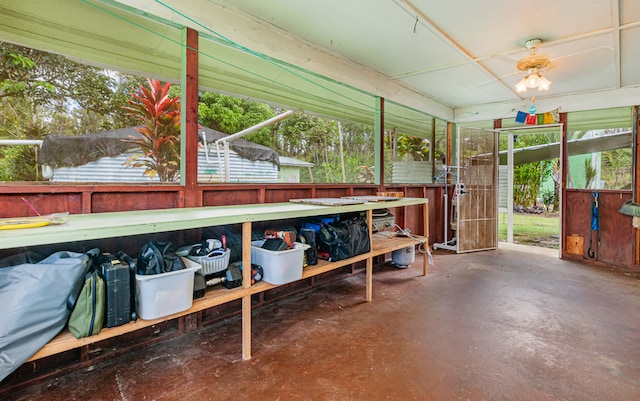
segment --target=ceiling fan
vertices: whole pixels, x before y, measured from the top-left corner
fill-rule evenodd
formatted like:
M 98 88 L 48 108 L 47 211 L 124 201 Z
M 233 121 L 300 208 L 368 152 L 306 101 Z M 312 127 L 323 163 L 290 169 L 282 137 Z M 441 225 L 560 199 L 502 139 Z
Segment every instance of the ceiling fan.
M 518 70 L 527 72 L 527 75 L 525 76 L 515 85 L 517 92 L 525 92 L 529 88 L 536 88 L 541 91 L 550 89 L 551 81 L 540 74 L 541 71 L 551 65 L 551 58 L 547 55 L 536 54 L 536 50 L 542 43 L 541 39 L 536 38 L 525 41 L 525 47 L 531 51 L 530 55 L 523 58 L 518 61 L 516 66 Z
M 520 59 L 516 59 L 508 54 L 509 52 L 499 55 L 506 57 L 510 65 L 515 62 L 515 71 L 506 75 L 499 76 L 487 81 L 481 83 L 475 86 L 480 87 L 499 81 L 508 86 L 504 80 L 515 75 L 520 75 L 525 72 L 524 77 L 517 83 L 515 88 L 517 92 L 524 92 L 530 87 L 534 87 L 541 91 L 549 89 L 550 81 L 542 76 L 542 72 L 549 71 L 557 66 L 559 61 L 592 52 L 604 50 L 614 51 L 612 47 L 607 45 L 595 46 L 583 49 L 551 59 L 548 55 L 538 54 L 536 52 L 543 42 L 540 38 L 528 39 L 524 44 L 527 49 L 530 50 L 530 54 Z M 566 44 L 581 38 L 567 38 L 550 42 L 545 42 L 546 45 Z M 519 86 L 525 88 L 519 90 Z M 541 81 L 542 87 L 538 86 Z
M 537 38 L 527 40 L 524 44 L 526 48 L 530 50 L 530 54 L 527 56 L 518 60 L 508 55 L 510 62 L 516 61 L 516 67 L 517 71 L 490 80 L 476 85 L 479 87 L 492 83 L 498 80 L 502 81 L 503 79 L 526 72 L 525 76 L 516 86 L 517 92 L 523 92 L 527 90 L 527 78 L 531 79 L 528 82 L 533 87 L 537 87 L 541 76 L 540 72 L 551 68 L 555 65 L 548 55 L 536 54 L 536 49 L 542 45 L 542 40 Z M 545 78 L 542 81 L 544 90 L 549 89 L 550 81 Z

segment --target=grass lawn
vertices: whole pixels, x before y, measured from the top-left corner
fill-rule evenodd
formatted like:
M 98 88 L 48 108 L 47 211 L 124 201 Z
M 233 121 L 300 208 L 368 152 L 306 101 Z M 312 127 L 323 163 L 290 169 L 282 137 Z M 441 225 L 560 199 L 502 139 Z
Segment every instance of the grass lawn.
M 547 247 L 558 249 L 559 245 L 560 221 L 558 214 L 540 214 L 514 213 L 513 217 L 514 243 Z M 506 213 L 500 213 L 498 224 L 498 237 L 500 241 L 506 241 L 507 237 L 507 229 L 508 217 Z

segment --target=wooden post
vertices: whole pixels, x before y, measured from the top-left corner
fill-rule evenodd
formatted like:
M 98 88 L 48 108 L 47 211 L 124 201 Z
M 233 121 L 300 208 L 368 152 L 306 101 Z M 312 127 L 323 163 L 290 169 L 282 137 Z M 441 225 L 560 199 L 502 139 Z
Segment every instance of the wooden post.
M 428 202 L 423 205 L 423 225 L 424 235 L 427 239 L 424 245 L 426 247 L 425 250 L 429 250 L 429 227 Z M 423 276 L 426 276 L 428 272 L 428 264 L 429 258 L 426 252 L 423 256 Z
M 242 297 L 242 359 L 247 360 L 251 359 L 251 294 Z M 251 285 L 251 222 L 244 222 L 242 225 L 242 261 L 243 267 L 242 271 L 243 275 L 243 288 L 249 288 Z
M 366 294 L 365 298 L 368 302 L 372 301 L 372 292 L 373 256 L 369 255 L 369 256 L 366 260 Z M 373 246 L 372 231 L 372 210 L 367 210 L 366 215 L 367 222 L 368 226 L 369 238 L 371 246 Z
M 569 168 L 567 150 L 567 113 L 559 113 L 559 122 L 562 124 L 561 129 L 561 140 L 560 183 L 561 213 L 562 219 L 561 223 L 560 244 L 560 257 L 562 258 L 565 253 L 567 217 L 567 209 L 565 200 L 566 198 L 566 181 Z
M 184 125 L 181 143 L 181 184 L 185 189 L 184 207 L 195 207 L 202 206 L 202 200 L 198 190 L 198 179 L 197 175 L 198 159 L 198 65 L 198 31 L 188 28 L 184 28 L 183 35 L 184 48 L 182 74 L 181 115 L 181 124 Z
M 640 153 L 638 147 L 640 142 L 638 137 L 640 130 L 639 106 L 634 106 L 633 109 L 633 145 L 634 147 L 632 152 L 634 159 L 632 162 L 633 186 L 633 195 L 632 202 L 636 203 L 640 202 L 640 172 L 639 167 Z M 635 228 L 634 256 L 634 265 L 640 264 L 640 230 L 636 229 Z
M 453 146 L 454 148 L 454 127 L 453 123 L 449 122 L 447 123 L 446 144 L 447 142 L 446 149 L 446 165 L 451 166 L 453 165 L 454 151 Z M 452 185 L 451 175 L 447 174 L 445 177 L 447 183 Z M 449 239 L 445 238 L 445 242 Z M 449 224 L 446 221 L 445 224 Z
M 433 183 L 433 180 L 436 175 L 436 162 L 435 153 L 436 133 L 436 129 L 437 121 L 435 117 L 432 120 L 432 124 L 430 142 L 430 150 L 429 148 L 432 169 L 431 176 L 429 182 Z

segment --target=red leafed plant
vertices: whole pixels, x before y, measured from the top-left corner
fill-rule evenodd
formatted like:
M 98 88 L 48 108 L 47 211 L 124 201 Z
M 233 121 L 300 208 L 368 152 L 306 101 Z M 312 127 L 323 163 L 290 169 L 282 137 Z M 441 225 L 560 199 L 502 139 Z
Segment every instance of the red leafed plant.
M 130 107 L 125 107 L 129 115 L 135 117 L 143 126 L 135 128 L 143 137 L 129 140 L 129 142 L 137 144 L 144 153 L 132 155 L 124 164 L 129 167 L 145 167 L 146 169 L 143 175 L 148 175 L 152 178 L 157 174 L 162 182 L 171 182 L 176 180 L 179 174 L 180 162 L 180 97 L 169 97 L 168 93 L 171 83 L 163 84 L 159 80 L 148 79 L 149 89 L 141 85 L 133 95 L 133 99 L 129 100 Z

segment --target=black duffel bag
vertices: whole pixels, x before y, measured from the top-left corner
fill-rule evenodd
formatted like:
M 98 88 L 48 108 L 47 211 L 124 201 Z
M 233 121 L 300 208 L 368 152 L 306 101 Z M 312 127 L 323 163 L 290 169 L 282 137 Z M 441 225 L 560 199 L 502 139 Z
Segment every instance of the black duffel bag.
M 186 267 L 181 257 L 179 257 L 171 247 L 171 242 L 165 242 L 149 241 L 143 245 L 138 255 L 137 262 L 137 274 L 144 275 L 158 274 L 185 269 Z
M 349 239 L 348 244 L 350 255 L 351 257 L 365 253 L 370 252 L 370 239 L 367 221 L 362 217 L 356 217 L 342 222 L 347 226 L 349 233 Z
M 371 251 L 370 250 L 370 241 L 368 227 L 366 220 L 361 216 L 352 218 L 333 223 L 328 223 L 320 222 L 320 228 L 317 235 L 318 245 L 321 252 L 326 252 L 329 256 L 329 261 L 337 261 L 342 260 Z

